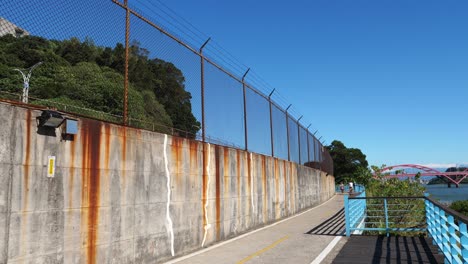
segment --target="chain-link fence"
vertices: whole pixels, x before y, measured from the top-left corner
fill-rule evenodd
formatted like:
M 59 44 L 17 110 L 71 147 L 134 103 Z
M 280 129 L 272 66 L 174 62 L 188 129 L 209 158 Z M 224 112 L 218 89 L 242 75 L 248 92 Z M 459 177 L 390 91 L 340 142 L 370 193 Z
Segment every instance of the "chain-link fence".
M 161 22 L 172 14 L 152 14 L 157 8 L 154 2 L 137 0 L 28 1 L 18 0 L 0 2 L 0 98 L 43 106 L 65 112 L 136 127 L 205 141 L 269 155 L 333 173 L 333 163 L 329 154 L 320 141 L 281 105 L 256 87 L 254 79 L 249 79 L 248 69 L 242 72 L 219 63 L 225 59 L 221 56 L 211 56 L 210 50 L 214 48 L 209 39 L 196 46 L 201 40 L 185 41 L 179 36 L 185 32 L 179 28 L 178 33 L 171 32 Z

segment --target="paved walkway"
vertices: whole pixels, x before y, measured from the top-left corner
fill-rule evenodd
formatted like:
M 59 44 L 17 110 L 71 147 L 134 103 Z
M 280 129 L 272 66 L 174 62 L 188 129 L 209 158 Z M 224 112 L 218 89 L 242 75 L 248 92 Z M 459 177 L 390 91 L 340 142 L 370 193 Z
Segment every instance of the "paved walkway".
M 324 224 L 328 220 L 334 220 L 327 222 L 332 222 L 336 223 L 336 218 L 342 216 L 343 200 L 342 196 L 336 195 L 330 200 L 302 214 L 277 224 L 216 247 L 216 245 L 210 250 L 203 252 L 199 254 L 195 253 L 186 258 L 176 262 L 172 261 L 168 263 L 186 264 L 225 263 L 298 263 L 296 264 L 305 263 L 310 264 L 336 237 L 336 235 L 342 232 L 340 226 Z M 329 262 L 329 259 L 335 256 L 329 256 L 323 263 Z M 337 248 L 332 251 L 336 252 Z

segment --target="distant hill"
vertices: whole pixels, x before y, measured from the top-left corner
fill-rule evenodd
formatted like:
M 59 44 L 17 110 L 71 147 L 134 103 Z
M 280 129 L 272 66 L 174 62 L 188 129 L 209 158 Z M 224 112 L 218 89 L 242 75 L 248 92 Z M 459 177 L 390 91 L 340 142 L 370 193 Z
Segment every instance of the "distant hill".
M 428 182 L 429 185 L 438 184 L 444 184 L 448 183 L 449 180 L 444 178 L 434 177 Z M 446 169 L 445 168 L 445 172 L 451 172 L 462 171 L 466 170 L 466 167 L 451 167 Z M 466 178 L 460 183 L 464 184 L 468 184 L 468 178 Z

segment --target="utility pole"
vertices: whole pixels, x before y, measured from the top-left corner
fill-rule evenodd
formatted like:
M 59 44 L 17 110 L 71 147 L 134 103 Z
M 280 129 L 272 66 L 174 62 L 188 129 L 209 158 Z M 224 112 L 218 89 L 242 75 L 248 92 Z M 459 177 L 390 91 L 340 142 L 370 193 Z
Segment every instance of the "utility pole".
M 19 69 L 13 69 L 16 71 L 20 72 L 23 78 L 23 89 L 22 102 L 24 103 L 28 103 L 29 82 L 30 79 L 32 74 L 32 71 L 43 63 L 44 62 L 39 62 L 37 63 L 28 69 L 24 70 L 27 71 L 27 74 L 21 70 Z

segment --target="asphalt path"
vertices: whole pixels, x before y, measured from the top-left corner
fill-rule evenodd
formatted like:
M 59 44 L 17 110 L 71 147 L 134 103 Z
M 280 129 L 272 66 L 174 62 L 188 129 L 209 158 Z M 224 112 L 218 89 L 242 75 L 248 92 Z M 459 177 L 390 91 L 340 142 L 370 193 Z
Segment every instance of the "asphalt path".
M 343 204 L 343 196 L 336 195 L 328 201 L 318 206 L 297 215 L 252 232 L 180 258 L 173 260 L 167 263 L 189 264 L 224 263 L 234 264 L 253 263 L 302 263 L 306 264 L 315 263 L 330 263 L 338 253 L 346 239 L 342 237 L 344 227 Z

